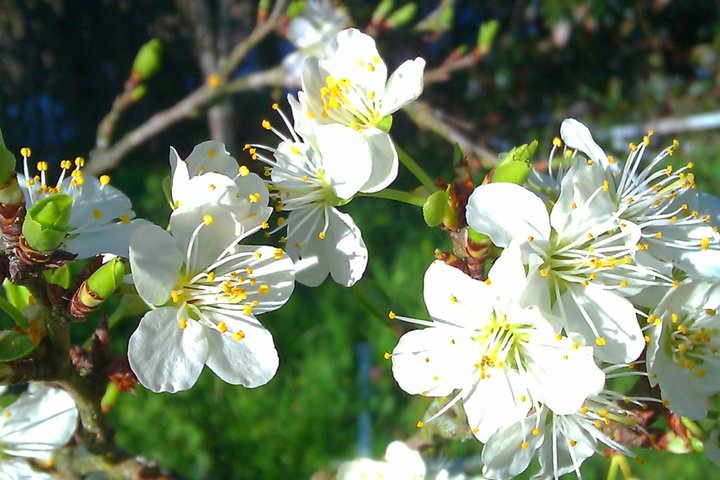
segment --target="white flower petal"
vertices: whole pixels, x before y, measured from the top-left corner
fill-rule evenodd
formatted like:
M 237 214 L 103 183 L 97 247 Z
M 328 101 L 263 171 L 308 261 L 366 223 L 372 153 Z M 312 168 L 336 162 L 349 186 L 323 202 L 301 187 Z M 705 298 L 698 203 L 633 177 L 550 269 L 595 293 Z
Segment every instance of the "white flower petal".
M 571 332 L 579 334 L 585 338 L 589 345 L 596 345 L 596 336 L 589 324 L 593 325 L 599 337 L 605 338 L 605 345 L 595 348 L 595 355 L 602 360 L 613 363 L 627 363 L 636 360 L 644 349 L 645 341 L 632 304 L 626 299 L 613 292 L 591 283 L 586 287 L 576 284 L 566 284 L 567 290 L 561 297 L 560 301 L 564 310 L 567 327 Z
M 371 176 L 360 189 L 361 192 L 371 193 L 383 190 L 393 182 L 397 176 L 399 163 L 397 152 L 389 134 L 374 127 L 369 127 L 363 131 L 363 136 L 369 145 L 372 162 L 372 169 Z
M 423 75 L 426 62 L 423 58 L 419 57 L 413 60 L 408 60 L 399 66 L 388 79 L 383 98 L 380 112 L 383 117 L 391 114 L 418 98 L 422 92 L 423 88 Z
M 369 179 L 373 168 L 373 164 L 368 143 L 361 134 L 350 128 L 337 124 L 318 126 L 314 132 L 314 138 L 310 141 L 318 150 L 322 158 L 322 167 L 324 171 L 324 176 L 337 197 L 341 199 L 351 199 Z
M 155 392 L 175 392 L 190 389 L 196 382 L 208 357 L 208 339 L 203 327 L 195 320 L 187 319 L 185 328 L 180 328 L 177 309 L 169 306 L 147 312 L 130 338 L 128 346 L 128 360 L 133 371 L 142 385 Z
M 236 161 L 227 151 L 225 146 L 222 142 L 214 141 L 206 141 L 195 146 L 193 150 L 186 160 L 188 170 L 191 177 L 207 172 L 214 172 L 222 174 L 232 178 L 237 174 L 238 169 L 238 165 Z
M 432 327 L 404 333 L 392 353 L 393 374 L 399 386 L 408 393 L 439 397 L 448 395 L 468 382 L 472 374 L 472 363 L 469 359 L 473 352 L 473 342 L 463 330 L 449 327 L 438 328 Z
M 506 248 L 514 238 L 525 239 L 530 236 L 539 239 L 548 239 L 550 234 L 550 227 L 547 210 L 541 199 L 531 192 L 520 186 L 508 183 L 492 183 L 477 187 L 469 197 L 466 216 L 468 224 L 474 229 L 489 236 L 495 245 Z
M 130 240 L 129 258 L 132 271 L 133 281 L 140 296 L 148 303 L 154 305 L 162 305 L 170 299 L 170 294 L 180 279 L 181 268 L 185 260 L 183 253 L 179 250 L 173 238 L 169 233 L 154 225 L 148 224 L 139 227 L 132 236 Z
M 44 386 L 36 389 L 31 393 L 22 394 L 13 404 L 4 409 L 2 414 L 4 421 L 0 427 L 0 441 L 4 452 L 10 455 L 37 458 L 47 458 L 47 452 L 58 449 L 67 443 L 72 437 L 77 427 L 78 412 L 72 398 L 68 393 L 61 389 Z
M 79 259 L 92 257 L 96 255 L 105 254 L 111 254 L 127 258 L 129 255 L 129 245 L 131 237 L 137 229 L 144 225 L 151 225 L 151 223 L 143 219 L 135 219 L 128 223 L 117 222 L 108 224 L 101 227 L 87 230 L 80 235 L 68 238 L 64 242 L 63 249 L 76 254 Z
M 53 477 L 47 473 L 36 470 L 26 460 L 18 458 L 9 458 L 1 460 L 0 465 L 0 479 L 5 480 L 53 480 Z
M 441 261 L 434 261 L 425 273 L 424 282 L 424 298 L 428 311 L 433 318 L 455 325 L 469 328 L 480 327 L 488 322 L 493 311 L 494 293 L 484 282 L 475 280 L 471 278 L 460 270 L 446 264 Z
M 572 118 L 568 118 L 562 122 L 560 130 L 562 139 L 569 148 L 579 150 L 586 155 L 589 159 L 601 162 L 607 165 L 607 156 L 600 146 L 595 142 L 588 128 L 580 122 Z
M 319 62 L 320 69 L 337 79 L 348 78 L 355 84 L 362 86 L 367 91 L 384 92 L 387 76 L 387 67 L 380 57 L 373 38 L 355 29 L 351 28 L 342 31 L 337 34 L 334 45 L 330 45 L 326 54 Z M 309 91 L 303 84 L 303 90 L 309 95 L 320 94 L 319 89 L 315 92 Z M 366 68 L 366 65 L 372 62 L 373 68 Z
M 483 476 L 489 479 L 504 480 L 518 475 L 527 469 L 537 449 L 542 444 L 544 437 L 545 416 L 543 411 L 542 417 L 539 421 L 535 412 L 519 422 L 511 424 L 492 435 L 482 450 Z M 539 426 L 539 435 L 533 435 L 532 431 Z
M 254 388 L 265 384 L 272 379 L 279 365 L 278 357 L 271 334 L 257 322 L 242 322 L 216 313 L 215 318 L 225 322 L 230 330 L 225 335 L 216 330 L 207 330 L 207 337 L 209 352 L 206 364 L 216 375 L 229 384 Z M 232 334 L 241 331 L 244 337 L 237 341 Z
M 327 231 L 327 239 L 318 241 L 324 242 L 328 257 L 331 277 L 338 283 L 345 286 L 351 286 L 362 278 L 366 268 L 368 259 L 368 253 L 359 228 L 355 224 L 351 216 L 332 208 L 329 215 L 329 227 Z

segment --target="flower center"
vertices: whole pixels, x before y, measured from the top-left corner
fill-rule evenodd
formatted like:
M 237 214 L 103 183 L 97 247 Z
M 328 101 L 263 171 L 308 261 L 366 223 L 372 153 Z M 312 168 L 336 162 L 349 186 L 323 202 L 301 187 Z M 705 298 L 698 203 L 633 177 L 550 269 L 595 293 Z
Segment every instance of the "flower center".
M 473 338 L 479 348 L 480 359 L 474 366 L 479 370 L 481 379 L 489 378 L 491 369 L 511 368 L 516 369 L 522 366 L 523 356 L 523 346 L 529 340 L 532 327 L 526 324 L 515 324 L 508 322 L 504 315 L 493 314 L 489 323 L 481 329 L 476 330 L 476 334 Z
M 351 82 L 349 78 L 341 78 L 336 80 L 333 76 L 326 76 L 325 85 L 320 88 L 320 99 L 323 106 L 321 113 L 322 118 L 328 118 L 335 122 L 343 124 L 356 130 L 360 130 L 374 125 L 383 120 L 376 105 L 376 91 L 366 92 L 364 88 Z M 370 61 L 368 65 L 373 66 Z
M 692 371 L 696 376 L 701 377 L 705 376 L 706 372 L 703 366 L 706 362 L 712 364 L 717 362 L 717 356 L 720 345 L 720 328 L 706 326 L 707 321 L 716 315 L 716 311 L 712 309 L 706 309 L 700 311 L 697 315 L 672 313 L 670 316 L 672 325 L 674 329 L 665 339 L 664 346 L 666 352 L 680 366 Z

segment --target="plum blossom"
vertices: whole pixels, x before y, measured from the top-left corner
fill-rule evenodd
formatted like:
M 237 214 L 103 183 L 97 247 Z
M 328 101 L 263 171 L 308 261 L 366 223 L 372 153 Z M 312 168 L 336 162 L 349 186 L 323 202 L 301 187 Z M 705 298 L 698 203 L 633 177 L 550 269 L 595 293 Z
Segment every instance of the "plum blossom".
M 402 336 L 392 353 L 393 374 L 400 387 L 408 393 L 436 397 L 446 396 L 457 390 L 457 395 L 434 415 L 419 425 L 436 419 L 461 399 L 472 432 L 482 442 L 486 442 L 498 429 L 519 421 L 540 404 L 545 404 L 558 413 L 572 413 L 578 410 L 588 395 L 599 392 L 604 382 L 604 375 L 594 362 L 592 349 L 556 333 L 536 308 L 524 308 L 519 305 L 517 295 L 526 281 L 524 269 L 516 252 L 507 251 L 497 260 L 485 282 L 472 279 L 460 271 L 441 262 L 434 262 L 425 274 L 425 302 L 433 321 L 416 320 L 391 313 L 391 317 L 426 326 L 425 329 L 411 331 Z
M 139 294 L 153 309 L 144 316 L 129 341 L 128 359 L 141 384 L 156 392 L 164 391 L 175 392 L 193 387 L 205 364 L 226 382 L 251 387 L 263 385 L 273 377 L 278 367 L 278 358 L 271 335 L 256 319 L 256 315 L 279 308 L 287 301 L 294 287 L 294 269 L 292 262 L 282 250 L 270 247 L 237 245 L 239 241 L 256 230 L 237 229 L 232 213 L 221 206 L 207 205 L 172 214 L 170 221 L 170 233 L 154 225 L 143 226 L 131 237 L 130 254 L 133 280 Z
M 298 99 L 290 98 L 297 132 L 303 137 L 312 132 L 317 125 L 338 124 L 350 127 L 361 133 L 370 146 L 373 165 L 373 180 L 360 191 L 371 192 L 383 190 L 396 177 L 398 168 L 398 156 L 394 145 L 387 131 L 388 117 L 401 108 L 416 99 L 422 92 L 425 61 L 421 58 L 406 61 L 388 78 L 386 65 L 380 57 L 373 38 L 355 29 L 347 29 L 338 33 L 334 42 L 321 58 L 311 57 L 305 63 L 302 79 L 302 89 L 298 94 Z
M 77 427 L 78 411 L 72 398 L 64 390 L 39 384 L 31 384 L 28 391 L 0 413 L 0 447 L 4 456 L 0 461 L 0 478 L 36 479 L 49 480 L 52 476 L 34 470 L 26 459 L 31 458 L 47 461 L 51 459 L 53 451 L 58 449 L 70 441 Z
M 410 448 L 404 443 L 400 441 L 394 441 L 387 446 L 385 457 L 385 461 L 376 461 L 365 458 L 359 459 L 344 463 L 338 471 L 338 480 L 382 480 L 386 479 L 401 480 L 423 480 L 426 475 L 426 468 L 422 458 L 418 452 Z

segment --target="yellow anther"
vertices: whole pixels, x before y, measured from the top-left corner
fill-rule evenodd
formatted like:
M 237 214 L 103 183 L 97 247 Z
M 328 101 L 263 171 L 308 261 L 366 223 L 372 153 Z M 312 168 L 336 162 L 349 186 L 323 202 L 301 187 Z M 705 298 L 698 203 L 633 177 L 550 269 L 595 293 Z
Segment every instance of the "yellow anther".
M 82 157 L 78 157 L 80 156 L 76 157 L 74 162 L 76 167 L 80 168 L 84 167 L 85 163 L 85 159 Z
M 609 164 L 615 164 L 616 162 L 616 161 L 613 156 L 608 155 L 607 158 Z
M 489 286 L 493 283 L 492 282 L 490 278 L 489 278 L 485 280 L 484 279 L 484 283 Z
M 207 280 L 208 282 L 212 282 L 215 280 L 216 276 L 215 272 L 209 272 L 207 275 Z
M 672 287 L 676 289 L 677 288 L 678 288 L 680 283 L 679 280 L 675 279 L 677 280 L 673 280 L 673 282 Z
M 302 243 L 300 242 L 296 242 L 294 245 L 294 246 L 296 249 L 300 249 L 302 247 Z
M 28 147 L 24 147 L 22 148 L 21 148 L 20 152 L 23 157 L 27 158 L 31 157 L 32 152 L 30 148 Z
M 262 258 L 262 253 L 260 251 L 256 251 L 254 255 L 256 259 L 258 259 Z M 281 253 L 281 257 L 282 255 L 282 250 L 278 249 Z
M 645 147 L 649 146 L 650 140 L 649 136 L 644 136 L 643 139 L 643 144 Z
M 224 322 L 220 321 L 217 326 L 219 331 L 224 334 L 225 333 L 226 333 L 228 329 L 226 324 Z
M 521 448 L 523 449 L 527 449 L 529 446 L 528 442 L 524 441 L 521 444 Z
M 265 295 L 270 291 L 270 287 L 266 284 L 262 284 L 258 289 L 258 293 L 261 295 Z
M 396 314 L 393 311 L 389 311 L 388 316 L 389 319 L 393 320 L 396 318 Z
M 595 341 L 596 345 L 601 346 L 607 345 L 606 344 L 606 339 L 603 337 L 597 337 Z
M 540 269 L 539 272 L 542 277 L 548 277 L 549 275 L 549 271 L 546 269 Z
M 654 234 L 655 238 L 660 239 L 662 239 L 662 232 L 659 231 Z
M 636 144 L 632 143 L 631 142 L 628 146 L 631 151 L 636 151 L 638 147 L 637 146 Z
M 39 161 L 36 166 L 37 170 L 42 172 L 43 171 L 47 171 L 49 167 L 47 162 L 43 161 Z
M 695 370 L 694 373 L 695 376 L 700 378 L 705 376 L 706 374 L 705 370 L 701 368 L 699 368 Z
M 245 304 L 243 307 L 243 314 L 246 315 L 251 315 L 252 313 L 252 305 L 248 304 Z
M 182 331 L 183 330 L 187 327 L 187 320 L 185 317 L 181 317 L 179 320 L 179 327 Z
M 606 180 L 604 180 L 602 188 L 603 191 L 605 192 L 609 191 L 609 182 Z
M 416 426 L 419 430 L 420 429 L 424 427 L 424 422 L 422 420 L 418 420 L 416 424 Z
M 207 226 L 208 226 L 212 224 L 214 220 L 211 214 L 204 214 L 203 217 L 203 223 Z
M 99 180 L 102 186 L 105 186 L 109 184 L 110 182 L 110 176 L 108 175 L 103 175 L 99 177 Z
M 710 238 L 706 237 L 703 237 L 700 242 L 700 245 L 702 250 L 706 250 L 709 248 L 710 242 Z
M 272 107 L 272 109 L 277 111 L 279 108 L 279 104 L 276 102 L 274 102 L 271 107 Z
M 644 339 L 646 343 L 650 343 L 651 341 L 651 337 L 647 335 L 646 336 L 645 334 Z
M 119 217 L 120 222 L 124 224 L 126 224 L 130 223 L 130 219 L 129 215 L 125 214 L 121 214 Z
M 674 149 L 678 149 L 680 145 L 680 143 L 675 139 L 673 139 L 672 144 L 672 145 Z
M 555 137 L 552 142 L 554 146 L 558 148 L 562 146 L 562 141 L 559 137 Z
M 383 356 L 385 360 L 387 360 L 391 359 L 392 356 L 391 353 L 387 352 L 385 352 Z
M 282 249 L 278 248 L 277 247 L 274 251 L 274 258 L 277 260 L 283 258 L 284 252 Z M 256 255 L 257 258 L 261 258 L 257 255 L 261 252 L 257 252 Z
M 249 175 L 250 171 L 247 166 L 243 165 L 239 167 L 239 173 L 241 177 L 245 177 Z
M 451 295 L 450 298 L 450 302 L 453 303 L 457 303 L 458 301 L 457 297 L 455 295 Z
M 571 205 L 571 209 L 575 210 L 576 208 L 577 210 L 577 205 L 574 201 Z
M 569 443 L 570 447 L 575 447 L 577 444 L 577 442 L 578 441 L 570 439 L 568 443 Z
M 248 196 L 248 197 L 251 203 L 256 203 L 260 201 L 261 199 L 261 195 L 258 193 L 253 193 Z
M 690 169 L 694 168 L 694 163 L 692 162 L 688 162 L 686 166 L 687 166 L 688 169 Z
M 620 287 L 627 287 L 629 282 L 626 280 L 622 280 L 620 283 Z
M 171 298 L 174 303 L 178 303 L 182 294 L 182 290 L 172 290 L 171 293 Z
M 538 436 L 541 432 L 537 427 L 532 430 L 533 437 L 534 436 Z
M 321 231 L 320 233 L 319 231 L 318 237 L 319 239 L 324 240 L 326 237 L 326 233 L 325 231 Z
M 534 237 L 531 235 L 527 237 L 528 242 L 530 242 L 534 241 Z
M 716 309 L 708 308 L 706 310 L 705 308 L 705 313 L 710 316 L 715 316 L 717 313 Z
M 240 341 L 244 339 L 245 337 L 245 335 L 243 331 L 238 331 L 232 334 L 232 336 L 233 340 L 238 341 Z
M 264 119 L 261 124 L 263 128 L 267 130 L 271 130 L 272 128 L 271 122 L 265 119 Z
M 667 176 L 670 176 L 672 173 L 673 169 L 672 165 L 667 165 L 666 169 L 665 167 L 665 172 Z
M 102 211 L 98 209 L 94 209 L 92 213 L 94 219 L 98 220 L 102 218 L 103 217 L 103 213 Z

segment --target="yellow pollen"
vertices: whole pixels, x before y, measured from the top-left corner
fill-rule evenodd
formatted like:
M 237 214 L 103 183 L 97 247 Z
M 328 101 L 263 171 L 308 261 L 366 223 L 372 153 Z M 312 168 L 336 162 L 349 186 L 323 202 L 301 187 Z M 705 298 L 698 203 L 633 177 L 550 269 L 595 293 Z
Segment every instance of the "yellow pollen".
M 103 175 L 99 177 L 99 178 L 101 185 L 104 186 L 108 185 L 110 182 L 110 176 L 108 175 Z
M 84 167 L 85 163 L 85 159 L 82 157 L 78 157 L 80 156 L 76 157 L 74 162 L 76 167 L 80 168 Z
M 530 242 L 534 241 L 534 237 L 532 235 L 527 237 L 528 242 Z
M 571 209 L 577 209 L 577 205 L 574 201 L 571 205 Z
M 489 285 L 493 284 L 492 283 L 491 279 L 487 278 L 489 279 L 484 280 L 484 283 L 489 286 Z
M 665 169 L 665 172 L 667 176 L 670 176 L 672 173 L 673 169 L 672 165 L 668 165 Z
M 389 311 L 388 316 L 389 319 L 393 320 L 396 318 L 396 314 L 393 311 Z
M 650 141 L 650 140 L 649 136 L 644 136 L 643 139 L 643 144 L 646 148 L 649 145 Z
M 637 146 L 636 144 L 632 143 L 631 142 L 628 146 L 631 151 L 636 151 L 638 147 Z
M 608 157 L 607 155 L 607 159 L 610 164 L 615 164 L 616 160 L 615 161 L 614 157 L 609 155 Z
M 528 442 L 524 441 L 521 444 L 521 448 L 523 449 L 527 449 L 529 446 Z
M 248 197 L 251 203 L 256 203 L 260 201 L 261 197 L 262 196 L 258 193 L 253 193 L 248 196 Z
M 208 214 L 204 214 L 206 215 L 203 215 L 203 223 L 207 226 L 211 225 L 212 224 L 214 219 L 213 219 L 212 215 Z
M 672 287 L 674 288 L 678 288 L 679 286 L 679 282 L 680 284 L 679 280 L 673 280 L 673 284 Z
M 262 253 L 260 251 L 256 251 L 255 253 L 255 257 L 256 259 L 260 259 L 262 257 Z M 281 254 L 282 256 L 282 252 L 281 250 Z
M 326 237 L 326 232 L 322 231 L 318 234 L 319 239 L 324 240 Z
M 260 295 L 264 295 L 268 293 L 270 291 L 270 287 L 268 285 L 264 284 L 258 288 L 258 292 Z
M 103 213 L 102 211 L 98 209 L 94 209 L 92 213 L 94 219 L 100 219 L 103 217 Z
M 672 144 L 673 148 L 675 149 L 679 148 L 680 144 L 676 139 L 673 139 Z
M 659 231 L 654 234 L 654 235 L 657 239 L 661 239 L 662 237 L 662 232 Z
M 572 347 L 574 350 L 578 350 L 580 347 L 580 345 L 576 342 L 577 343 L 573 343 Z
M 247 315 L 251 315 L 252 313 L 252 305 L 248 304 L 245 304 L 243 307 L 243 314 Z
M 602 190 L 605 192 L 609 191 L 609 182 L 606 180 L 604 180 Z
M 182 293 L 182 290 L 175 290 L 171 291 L 171 298 L 174 303 L 178 303 L 179 300 Z
M 453 295 L 451 295 L 450 298 L 450 302 L 453 303 L 457 303 L 458 301 L 457 297 Z
M 646 343 L 650 343 L 651 339 L 651 337 L 647 335 L 646 336 L 645 334 L 644 339 Z
M 418 420 L 416 424 L 416 426 L 419 430 L 420 429 L 424 427 L 424 422 L 422 420 Z
M 282 249 L 278 248 L 277 247 L 274 251 L 274 258 L 277 260 L 283 258 L 284 253 Z M 260 258 L 259 256 L 258 258 Z M 259 252 L 258 253 L 259 255 Z M 256 255 L 257 257 L 257 254 Z
M 240 341 L 244 339 L 245 337 L 245 335 L 243 331 L 238 331 L 232 334 L 232 338 L 236 341 Z
M 391 353 L 387 352 L 385 352 L 383 356 L 385 360 L 387 360 L 391 359 L 392 356 Z
M 225 323 L 221 321 L 220 321 L 217 326 L 219 331 L 224 334 L 225 333 L 226 333 L 228 329 Z
M 32 153 L 30 148 L 28 147 L 24 147 L 22 148 L 21 148 L 20 152 L 22 156 L 27 158 L 31 156 Z
M 274 102 L 271 106 L 272 109 L 277 111 L 279 108 L 279 104 L 276 102 Z
M 701 239 L 700 244 L 702 250 L 706 250 L 709 248 L 710 242 L 710 238 L 706 237 L 705 237 Z
M 119 219 L 121 223 L 126 224 L 130 223 L 130 218 L 127 214 L 124 214 L 120 215 Z
M 525 402 L 527 401 L 527 397 L 524 395 L 523 394 L 520 398 L 520 401 L 524 403 Z
M 587 165 L 593 165 L 594 161 L 591 159 L 587 159 L 586 162 Z
M 540 269 L 539 272 L 542 277 L 548 277 L 549 275 L 549 271 L 546 269 Z
M 261 124 L 264 129 L 268 130 L 272 129 L 272 127 L 271 123 L 267 120 L 266 119 L 262 121 Z
M 540 430 L 537 427 L 532 430 L 532 431 L 533 436 L 537 436 L 540 434 Z
M 705 313 L 710 316 L 715 316 L 717 312 L 716 310 L 711 308 L 707 308 L 706 310 L 705 308 Z
M 570 439 L 572 440 L 568 440 L 570 441 L 568 442 L 571 447 L 575 447 L 577 444 L 577 442 L 578 441 Z
M 179 327 L 182 331 L 183 330 L 187 327 L 187 320 L 185 317 L 181 317 L 179 320 Z
M 555 137 L 552 142 L 554 146 L 558 148 L 562 146 L 562 141 L 559 137 Z
M 239 167 L 239 174 L 243 177 L 245 177 L 249 175 L 250 171 L 247 166 L 243 165 Z
M 620 287 L 627 287 L 628 285 L 628 281 L 626 280 L 622 280 L 620 283 Z
M 595 342 L 598 346 L 602 346 L 606 345 L 606 341 L 605 338 L 601 337 L 597 337 L 599 338 L 596 338 Z

